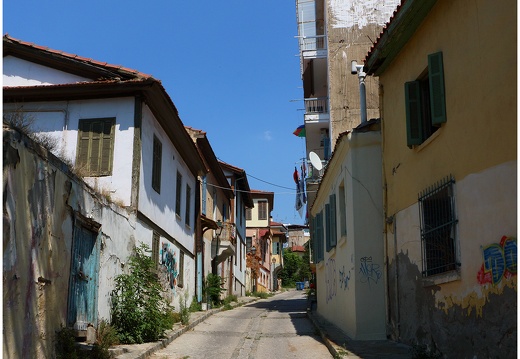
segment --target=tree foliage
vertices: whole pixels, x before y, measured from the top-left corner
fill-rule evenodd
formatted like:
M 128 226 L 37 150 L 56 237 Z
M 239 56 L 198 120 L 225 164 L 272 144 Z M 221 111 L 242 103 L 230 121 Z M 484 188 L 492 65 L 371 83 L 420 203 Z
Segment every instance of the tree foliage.
M 305 255 L 301 256 L 289 250 L 288 250 L 283 253 L 284 263 L 284 267 L 278 276 L 282 279 L 282 286 L 288 287 L 295 286 L 295 282 L 301 282 L 305 280 L 309 280 L 311 276 L 311 272 L 309 263 L 309 259 L 308 250 L 306 250 Z

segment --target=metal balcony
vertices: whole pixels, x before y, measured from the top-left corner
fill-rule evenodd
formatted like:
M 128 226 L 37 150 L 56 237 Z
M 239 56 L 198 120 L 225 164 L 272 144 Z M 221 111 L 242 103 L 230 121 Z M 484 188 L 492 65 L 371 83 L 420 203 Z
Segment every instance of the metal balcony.
M 321 114 L 328 113 L 328 98 L 326 97 L 321 97 L 319 98 L 308 98 L 304 99 L 305 109 L 306 114 Z
M 324 35 L 318 35 L 316 36 L 303 36 L 299 38 L 299 42 L 300 50 L 301 52 L 310 51 L 325 50 L 327 49 L 326 36 Z

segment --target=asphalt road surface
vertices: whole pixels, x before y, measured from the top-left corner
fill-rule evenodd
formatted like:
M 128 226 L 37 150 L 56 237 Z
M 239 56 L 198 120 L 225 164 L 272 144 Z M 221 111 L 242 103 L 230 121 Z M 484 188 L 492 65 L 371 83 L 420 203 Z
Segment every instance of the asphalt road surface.
M 307 299 L 304 291 L 288 291 L 264 300 L 260 300 L 228 311 L 222 311 L 213 315 L 176 339 L 165 348 L 154 353 L 150 358 L 157 359 L 169 359 L 173 358 L 194 359 L 202 358 L 206 359 L 215 358 L 249 359 L 254 358 L 262 359 L 305 358 L 319 359 L 332 357 L 327 348 L 323 343 L 317 331 L 306 315 Z

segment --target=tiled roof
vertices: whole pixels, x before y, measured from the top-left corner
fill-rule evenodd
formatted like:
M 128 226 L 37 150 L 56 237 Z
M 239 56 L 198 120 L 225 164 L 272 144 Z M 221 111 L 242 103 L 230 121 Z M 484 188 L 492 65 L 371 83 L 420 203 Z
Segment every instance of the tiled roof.
M 401 3 L 396 8 L 390 18 L 388 22 L 384 25 L 382 30 L 378 36 L 376 40 L 371 47 L 365 58 L 365 63 L 367 62 L 368 58 L 372 55 L 375 48 L 376 48 L 384 34 L 386 34 L 388 30 L 389 25 L 390 25 L 404 4 L 407 0 L 402 0 Z
M 292 252 L 305 252 L 305 247 L 303 246 L 292 246 L 291 249 Z
M 28 42 L 17 39 L 5 34 L 4 37 L 4 42 L 7 41 L 14 43 L 39 51 L 47 53 L 56 55 L 63 58 L 72 60 L 102 68 L 106 70 L 111 71 L 140 78 L 153 78 L 153 76 L 138 71 L 134 69 L 128 68 L 121 65 L 116 65 L 105 62 L 99 61 L 73 54 L 58 50 Z
M 369 75 L 374 75 L 379 76 L 394 59 L 398 54 L 401 48 L 406 44 L 416 31 L 437 1 L 438 0 L 402 0 L 401 4 L 397 6 L 390 19 L 384 27 L 366 55 L 364 63 L 365 67 L 365 72 Z

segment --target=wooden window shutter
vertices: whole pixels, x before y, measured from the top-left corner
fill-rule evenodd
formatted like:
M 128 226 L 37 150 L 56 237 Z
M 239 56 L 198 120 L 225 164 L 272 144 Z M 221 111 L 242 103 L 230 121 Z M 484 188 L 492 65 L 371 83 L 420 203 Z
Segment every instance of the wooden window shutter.
M 316 229 L 317 224 L 316 217 L 314 216 L 310 218 L 311 223 L 311 227 L 312 253 L 312 259 L 314 263 L 317 263 L 318 261 L 317 251 L 318 247 L 317 242 L 318 238 L 317 237 L 317 227 Z
M 88 119 L 79 121 L 78 145 L 77 162 L 78 167 L 88 175 L 93 176 L 111 175 L 112 170 L 115 130 L 115 118 L 106 118 L 104 119 Z
M 176 207 L 175 212 L 179 217 L 181 214 L 181 199 L 182 179 L 182 175 L 178 172 L 177 171 L 176 190 Z
M 191 189 L 189 185 L 186 185 L 186 205 L 185 210 L 186 208 L 185 215 L 185 221 L 186 225 L 190 226 L 191 224 L 190 220 L 191 216 L 191 205 L 190 207 L 191 201 Z
M 331 215 L 330 204 L 326 204 L 325 207 L 325 217 L 326 234 L 325 238 L 326 252 L 330 251 L 331 247 L 331 231 L 332 233 L 331 226 L 331 219 L 332 221 Z
M 114 136 L 114 130 L 115 120 L 103 120 L 103 130 L 101 134 L 101 150 L 100 148 L 101 155 L 99 169 L 100 174 L 109 175 L 112 171 L 113 156 Z
M 323 212 L 319 212 L 316 217 L 316 226 L 317 242 L 316 240 L 317 248 L 317 262 L 319 262 L 323 260 L 324 254 L 324 238 L 323 217 Z
M 336 246 L 337 242 L 337 231 L 336 210 L 336 196 L 337 195 L 333 194 L 329 197 L 330 208 L 331 220 L 330 226 L 331 230 L 330 237 L 330 246 L 331 248 Z
M 406 115 L 407 137 L 407 143 L 408 147 L 421 144 L 423 141 L 422 134 L 423 132 L 421 115 L 422 111 L 421 106 L 421 101 L 420 82 L 418 81 L 405 82 L 405 93 Z
M 103 129 L 103 121 L 93 121 L 91 127 L 91 150 L 89 155 L 90 173 L 100 173 L 100 168 L 99 164 L 101 155 L 102 135 Z
M 442 52 L 437 52 L 428 56 L 428 68 L 430 92 L 430 101 L 432 125 L 439 125 L 446 122 L 445 89 L 444 84 L 443 63 Z
M 89 171 L 89 156 L 90 134 L 90 121 L 84 121 L 80 120 L 79 123 L 78 146 L 77 155 L 77 165 L 80 169 L 85 171 Z
M 154 136 L 153 146 L 152 179 L 152 188 L 158 193 L 160 193 L 161 179 L 161 174 L 162 152 L 162 145 L 160 141 Z

